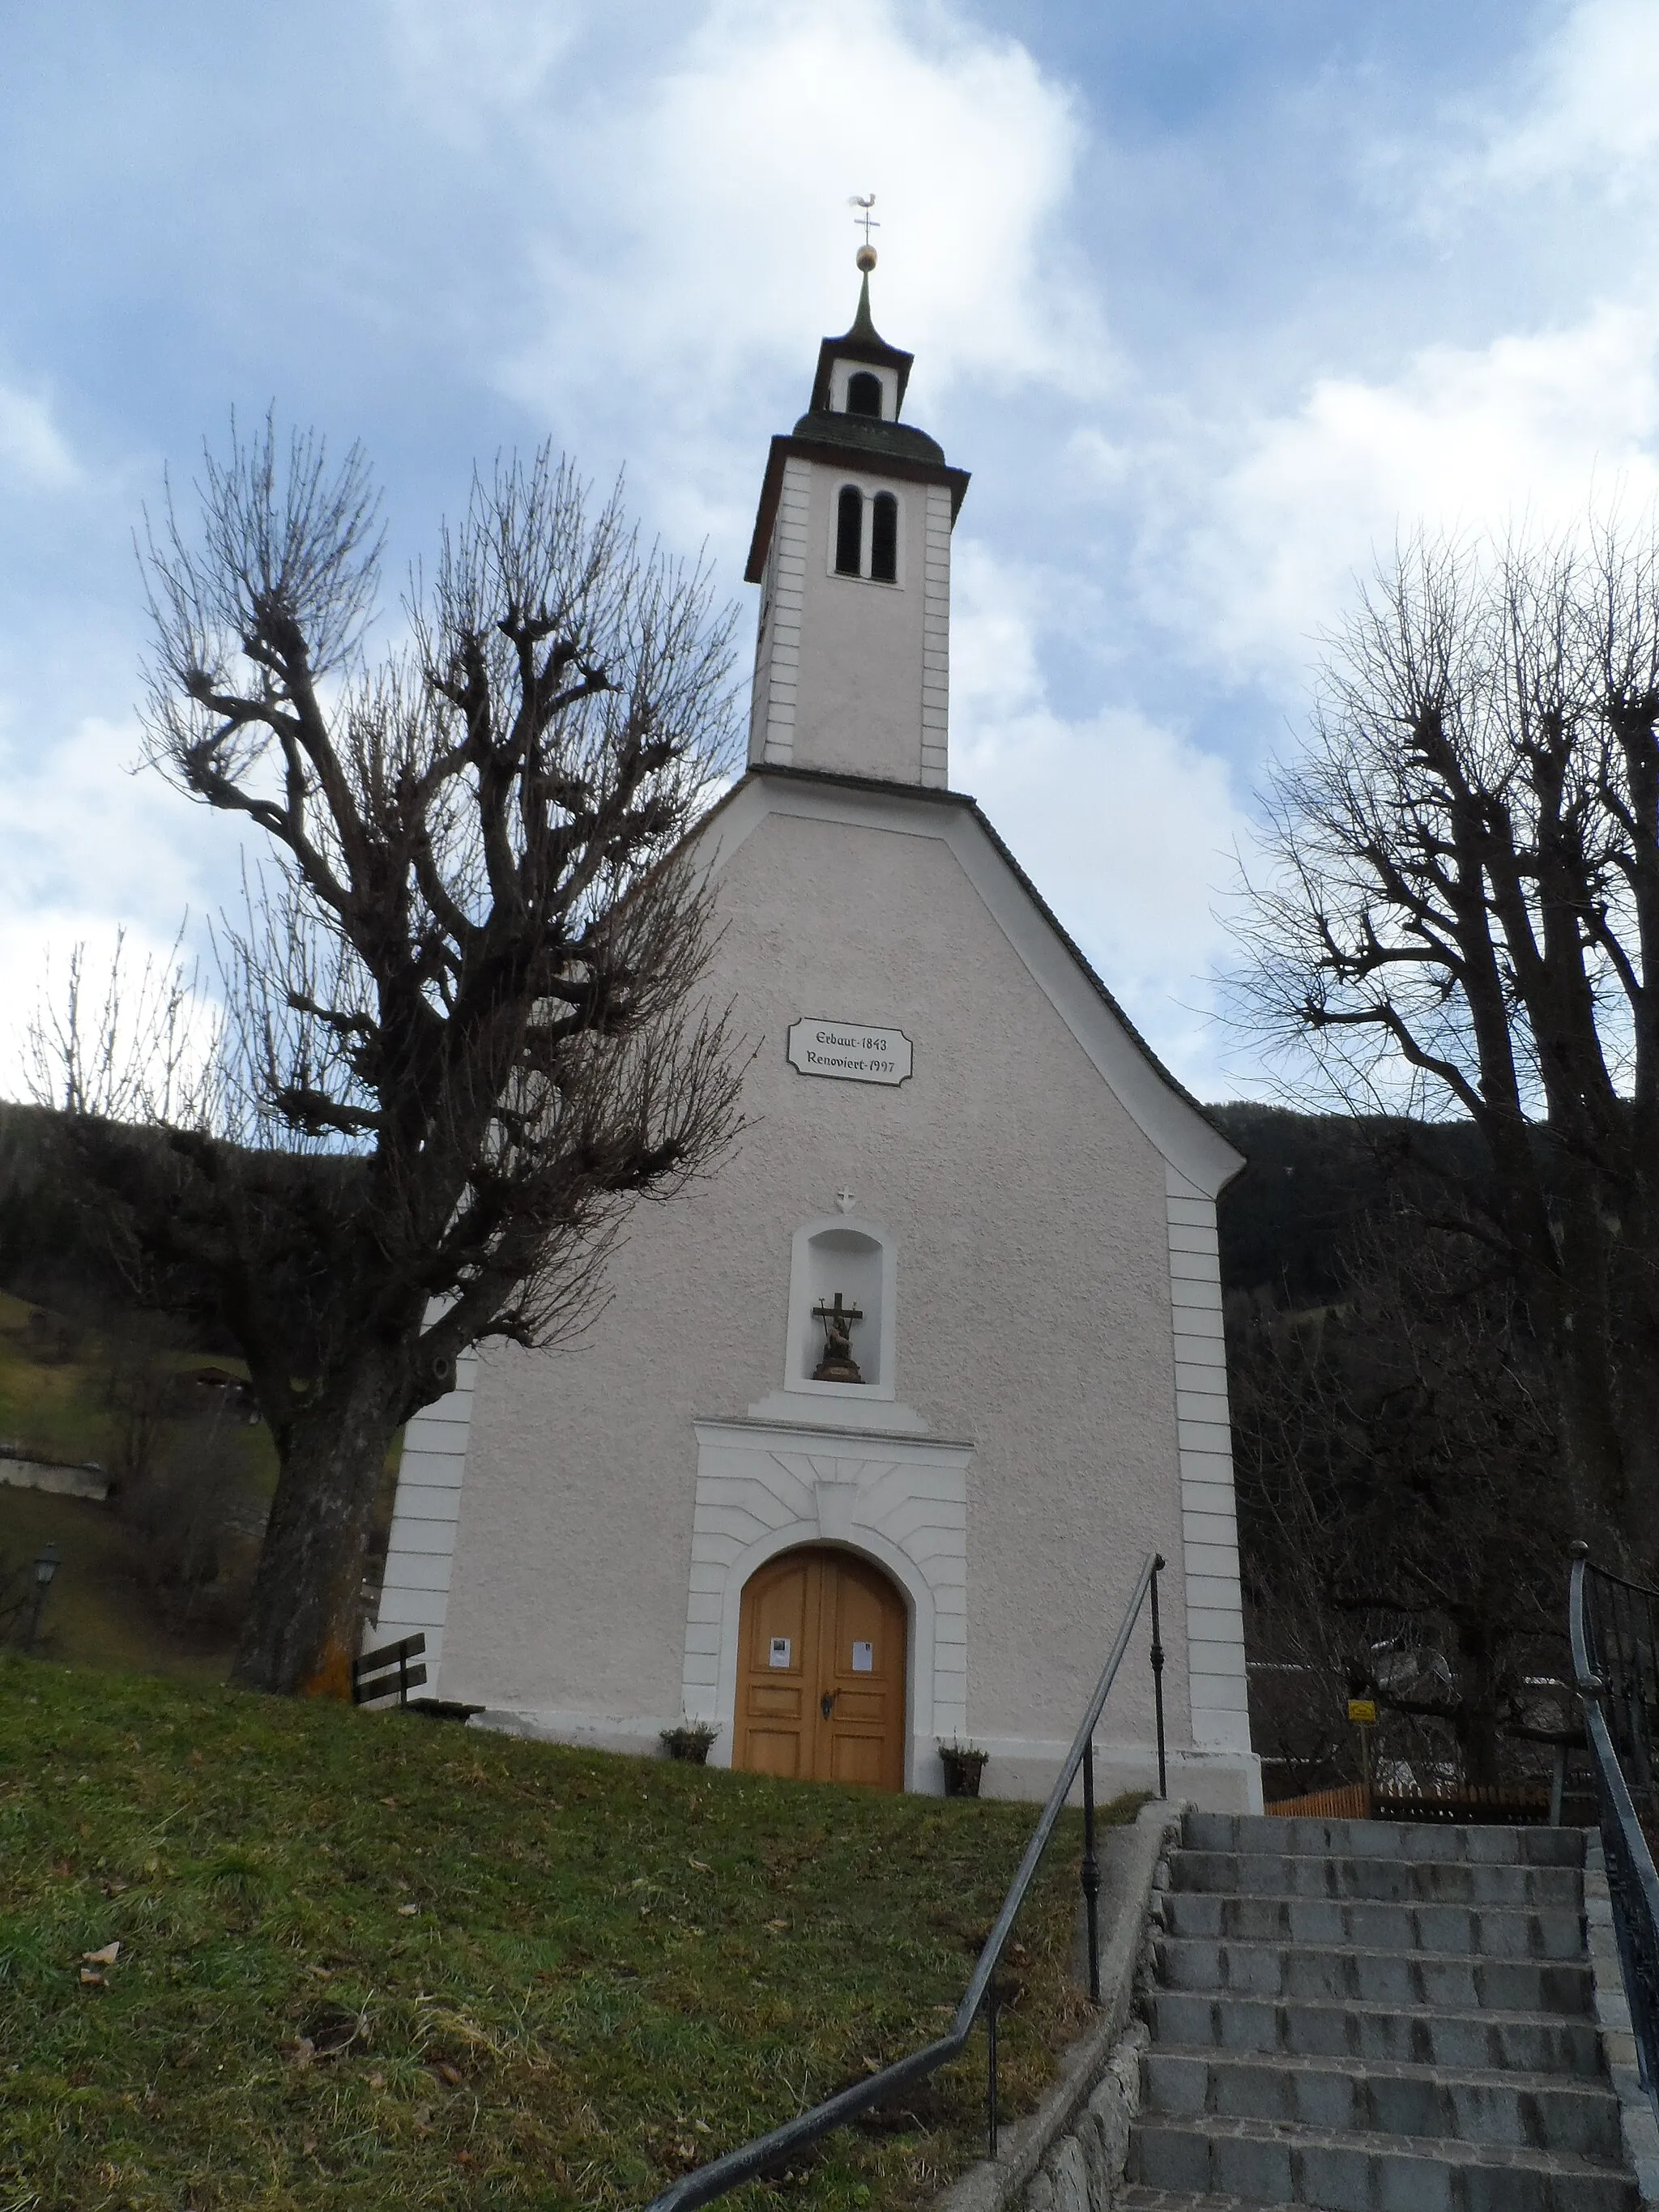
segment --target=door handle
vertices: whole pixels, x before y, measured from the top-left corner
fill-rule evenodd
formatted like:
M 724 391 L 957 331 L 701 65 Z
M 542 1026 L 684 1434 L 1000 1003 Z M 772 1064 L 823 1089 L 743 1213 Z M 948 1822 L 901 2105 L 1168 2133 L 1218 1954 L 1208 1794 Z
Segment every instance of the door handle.
M 839 1690 L 832 1692 L 825 1692 L 821 1698 L 820 1707 L 823 1718 L 827 1721 L 831 1718 L 835 1705 L 840 1694 Z

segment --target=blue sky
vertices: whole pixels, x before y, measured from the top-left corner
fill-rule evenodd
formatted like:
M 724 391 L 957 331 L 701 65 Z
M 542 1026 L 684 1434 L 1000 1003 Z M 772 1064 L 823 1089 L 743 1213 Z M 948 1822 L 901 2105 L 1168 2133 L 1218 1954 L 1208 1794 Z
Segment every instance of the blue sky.
M 804 406 L 818 339 L 851 316 L 852 191 L 878 193 L 878 322 L 918 357 L 908 409 L 975 477 L 957 532 L 952 781 L 976 793 L 1158 1049 L 1206 1096 L 1249 1089 L 1254 1071 L 1208 1017 L 1222 908 L 1264 758 L 1297 743 L 1320 632 L 1401 527 L 1574 519 L 1593 497 L 1653 495 L 1659 405 L 1659 13 L 1648 0 L 1134 0 L 933 1 L 352 0 L 100 5 L 11 10 L 0 71 L 0 1031 L 27 1012 L 46 954 L 126 925 L 140 944 L 166 945 L 183 909 L 204 917 L 234 883 L 233 835 L 131 765 L 143 620 L 131 538 L 167 466 L 187 483 L 202 438 L 263 407 L 368 447 L 386 489 L 396 573 L 464 495 L 471 461 L 550 436 L 602 481 L 625 465 L 635 511 L 677 547 L 708 546 L 753 626 L 740 571 L 768 438 Z

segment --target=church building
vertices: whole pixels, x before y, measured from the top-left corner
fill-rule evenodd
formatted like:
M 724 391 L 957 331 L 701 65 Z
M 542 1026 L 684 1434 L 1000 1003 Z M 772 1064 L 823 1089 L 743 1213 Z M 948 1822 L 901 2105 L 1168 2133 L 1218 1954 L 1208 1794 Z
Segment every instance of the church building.
M 951 788 L 948 714 L 951 540 L 969 477 L 902 414 L 913 357 L 879 337 L 870 316 L 868 247 L 856 320 L 821 347 L 807 412 L 769 447 L 746 577 L 761 587 L 747 770 L 694 834 L 718 907 L 713 993 L 757 1050 L 744 1081 L 745 1133 L 718 1175 L 676 1203 L 637 1207 L 608 1272 L 609 1302 L 577 1344 L 550 1354 L 494 1346 L 464 1361 L 455 1391 L 409 1424 L 374 1642 L 424 1631 L 430 1692 L 482 1707 L 483 1723 L 642 1754 L 686 1719 L 716 1729 L 712 1764 L 930 1793 L 944 1788 L 940 1743 L 982 1748 L 988 1795 L 1044 1795 L 1082 1711 L 1146 1553 L 1160 1552 L 1170 1792 L 1218 1809 L 1260 1807 L 1249 1727 L 1214 1201 L 1242 1159 L 1144 1044 L 972 799 Z M 1097 1739 L 1103 1789 L 1156 1787 L 1152 1680 L 1142 1628 Z

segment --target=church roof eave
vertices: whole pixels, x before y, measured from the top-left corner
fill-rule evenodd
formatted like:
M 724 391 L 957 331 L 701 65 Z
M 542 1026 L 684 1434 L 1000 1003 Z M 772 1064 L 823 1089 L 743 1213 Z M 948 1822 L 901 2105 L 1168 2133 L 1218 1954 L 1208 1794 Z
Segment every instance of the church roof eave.
M 953 525 L 970 480 L 968 471 L 915 456 L 884 451 L 872 442 L 779 434 L 772 440 L 744 580 L 754 583 L 762 580 L 781 494 L 784 461 L 794 455 L 828 465 L 847 467 L 853 456 L 865 472 L 949 487 L 951 495 L 951 517 Z
M 818 410 L 802 416 L 793 426 L 793 437 L 803 441 L 856 450 L 878 457 L 914 460 L 940 467 L 947 465 L 942 447 L 930 435 L 914 424 L 830 410 Z

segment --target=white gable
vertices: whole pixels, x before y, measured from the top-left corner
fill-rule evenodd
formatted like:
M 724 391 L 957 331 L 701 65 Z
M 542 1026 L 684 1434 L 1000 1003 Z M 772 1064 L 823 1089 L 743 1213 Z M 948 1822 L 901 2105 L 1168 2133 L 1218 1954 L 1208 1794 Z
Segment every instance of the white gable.
M 886 788 L 811 776 L 750 774 L 720 805 L 702 831 L 711 875 L 717 877 L 768 815 L 783 815 L 938 839 L 947 846 L 1004 936 L 1122 1108 L 1178 1176 L 1212 1200 L 1243 1164 L 1243 1157 L 1210 1123 L 1140 1042 L 970 801 L 932 799 L 902 787 Z

